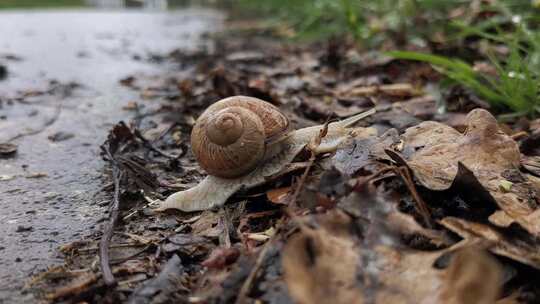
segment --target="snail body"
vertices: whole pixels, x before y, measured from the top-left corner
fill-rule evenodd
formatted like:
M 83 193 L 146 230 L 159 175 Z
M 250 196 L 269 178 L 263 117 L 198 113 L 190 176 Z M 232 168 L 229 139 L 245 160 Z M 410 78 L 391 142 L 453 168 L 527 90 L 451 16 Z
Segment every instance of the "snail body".
M 172 194 L 160 204 L 158 211 L 169 209 L 178 209 L 187 212 L 205 210 L 223 205 L 229 197 L 242 188 L 251 188 L 265 183 L 269 177 L 280 174 L 309 143 L 318 136 L 325 126 L 321 125 L 290 131 L 288 119 L 278 108 L 264 101 L 255 98 L 242 96 L 233 96 L 217 102 L 211 106 L 199 117 L 192 131 L 192 150 L 201 167 L 210 174 L 194 188 Z M 321 143 L 312 151 L 317 154 L 335 151 L 341 143 L 351 137 L 367 137 L 376 135 L 376 130 L 372 128 L 351 128 L 354 123 L 374 113 L 373 109 L 343 120 L 328 124 L 326 135 L 321 138 Z M 241 122 L 236 121 L 236 118 L 247 119 Z

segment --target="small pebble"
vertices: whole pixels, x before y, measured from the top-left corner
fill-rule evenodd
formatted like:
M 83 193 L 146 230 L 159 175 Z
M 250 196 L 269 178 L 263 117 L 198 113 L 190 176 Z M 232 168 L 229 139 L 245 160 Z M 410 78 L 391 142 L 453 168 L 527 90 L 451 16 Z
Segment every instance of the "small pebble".
M 34 227 L 28 226 L 19 225 L 16 230 L 16 232 L 23 232 L 32 231 Z
M 55 142 L 64 141 L 73 138 L 75 135 L 73 133 L 60 131 L 48 136 L 48 138 L 49 140 Z

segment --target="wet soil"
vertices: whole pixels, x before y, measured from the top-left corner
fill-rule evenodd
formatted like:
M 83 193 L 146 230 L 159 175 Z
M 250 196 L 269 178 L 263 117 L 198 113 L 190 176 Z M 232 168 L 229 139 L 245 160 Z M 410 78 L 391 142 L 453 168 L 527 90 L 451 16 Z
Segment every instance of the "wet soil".
M 203 34 L 216 28 L 221 22 L 221 16 L 213 11 L 191 9 L 179 11 L 163 12 L 119 11 L 112 12 L 92 11 L 13 11 L 0 13 L 0 66 L 5 67 L 5 78 L 0 79 L 0 142 L 10 142 L 17 145 L 17 153 L 0 159 L 0 295 L 0 303 L 29 302 L 33 298 L 31 294 L 22 295 L 18 292 L 30 276 L 64 260 L 57 253 L 58 246 L 93 232 L 96 225 L 104 215 L 109 199 L 100 190 L 109 182 L 102 178 L 104 166 L 98 151 L 111 126 L 120 120 L 128 120 L 135 115 L 124 108 L 140 98 L 139 94 L 121 85 L 118 81 L 132 74 L 152 75 L 158 71 L 166 71 L 169 67 L 152 59 L 152 54 L 165 53 L 178 48 L 189 50 L 207 47 Z
M 96 228 L 96 233 L 62 246 L 65 264 L 34 275 L 31 287 L 43 300 L 82 303 L 301 303 L 336 302 L 400 303 L 407 297 L 412 304 L 427 299 L 461 296 L 461 281 L 480 282 L 485 288 L 485 303 L 491 303 L 499 288 L 503 303 L 516 296 L 520 303 L 537 303 L 539 287 L 533 279 L 538 273 L 537 227 L 517 216 L 524 228 L 496 226 L 491 215 L 518 208 L 528 215 L 537 209 L 535 183 L 536 177 L 520 175 L 520 142 L 526 139 L 534 145 L 537 128 L 524 129 L 518 124 L 497 126 L 495 118 L 485 109 L 469 110 L 478 106 L 466 91 L 455 91 L 462 103 L 440 93 L 448 112 L 441 111 L 433 92 L 418 89 L 440 78 L 431 66 L 394 60 L 375 54 L 363 54 L 343 40 L 303 46 L 284 44 L 258 33 L 232 31 L 214 37 L 215 48 L 196 53 L 176 52 L 153 58 L 179 65 L 178 73 L 164 70 L 153 77 L 134 75 L 121 82 L 141 94 L 140 116 L 110 128 L 107 142 L 101 147 L 107 153 L 109 185 L 101 192 L 116 196 L 110 217 Z M 293 129 L 342 118 L 373 108 L 378 112 L 358 123 L 361 128 L 335 152 L 311 158 L 309 148 L 294 159 L 298 169 L 282 176 L 271 176 L 263 186 L 238 191 L 223 207 L 195 213 L 175 211 L 158 212 L 153 208 L 173 192 L 190 188 L 203 179 L 205 174 L 190 151 L 190 134 L 196 118 L 215 101 L 233 95 L 251 95 L 274 103 L 289 118 Z M 498 243 L 495 247 L 472 246 L 477 241 Z M 511 194 L 527 205 L 504 201 Z M 368 129 L 379 133 L 377 137 L 361 137 Z M 485 264 L 489 272 L 474 270 Z M 493 187 L 485 181 L 501 181 Z M 482 303 L 474 299 L 458 303 Z M 440 175 L 452 167 L 451 175 Z M 538 160 L 528 159 L 535 168 Z M 516 285 L 523 293 L 515 295 Z M 490 164 L 477 165 L 482 159 Z M 460 245 L 472 250 L 460 251 Z M 498 283 L 503 275 L 507 283 Z

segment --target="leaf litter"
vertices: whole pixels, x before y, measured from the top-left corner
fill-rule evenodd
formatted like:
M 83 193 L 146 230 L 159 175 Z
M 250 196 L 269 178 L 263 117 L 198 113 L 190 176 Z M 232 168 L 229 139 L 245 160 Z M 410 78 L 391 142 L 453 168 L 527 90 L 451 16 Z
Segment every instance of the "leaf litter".
M 155 76 L 131 75 L 120 83 L 140 93 L 140 100 L 133 101 L 136 117 L 132 122 L 115 125 L 102 149 L 111 183 L 103 189 L 112 193 L 111 208 L 102 223 L 104 229 L 90 232 L 85 238 L 62 247 L 66 265 L 37 274 L 27 286 L 50 302 L 127 303 L 323 303 L 332 301 L 338 303 L 530 303 L 540 300 L 536 278 L 540 272 L 538 213 L 536 143 L 530 130 L 508 130 L 527 133 L 519 142 L 506 133 L 489 112 L 471 106 L 442 115 L 436 111 L 435 100 L 424 88 L 427 78 L 407 71 L 406 63 L 385 59 L 364 65 L 348 56 L 347 48 L 311 46 L 286 46 L 258 37 L 243 38 L 216 37 L 215 48 L 193 53 L 176 52 L 153 56 L 178 67 L 178 72 Z M 199 182 L 204 176 L 189 149 L 189 134 L 196 118 L 210 104 L 224 97 L 240 94 L 258 97 L 280 106 L 296 128 L 319 124 L 377 107 L 377 114 L 360 123 L 377 129 L 378 136 L 350 139 L 334 153 L 315 157 L 308 149 L 299 155 L 287 173 L 251 190 L 243 189 L 219 209 L 196 213 L 154 212 L 155 201 Z M 427 65 L 422 73 L 435 74 Z

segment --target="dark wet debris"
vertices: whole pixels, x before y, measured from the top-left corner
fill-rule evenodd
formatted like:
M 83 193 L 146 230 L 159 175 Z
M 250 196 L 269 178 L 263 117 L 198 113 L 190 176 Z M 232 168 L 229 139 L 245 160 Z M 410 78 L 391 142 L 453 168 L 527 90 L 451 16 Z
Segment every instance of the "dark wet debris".
M 67 140 L 72 138 L 76 135 L 70 132 L 58 131 L 60 132 L 57 132 L 48 136 L 48 139 L 53 142 L 58 142 Z
M 0 54 L 0 58 L 3 59 L 7 61 L 22 61 L 23 59 L 23 58 L 17 55 L 13 54 Z
M 127 302 L 130 304 L 157 303 L 185 302 L 187 297 L 178 295 L 179 292 L 187 293 L 187 290 L 181 286 L 181 281 L 184 275 L 184 271 L 181 260 L 177 255 L 173 255 L 165 265 L 159 274 L 154 279 L 148 280 L 133 291 Z
M 0 81 L 5 79 L 6 77 L 7 79 L 8 74 L 8 70 L 6 66 L 0 64 Z
M 540 273 L 538 210 L 538 157 L 534 123 L 510 125 L 506 135 L 495 126 L 489 113 L 467 112 L 481 103 L 473 98 L 456 98 L 470 93 L 455 88 L 447 99 L 451 113 L 438 114 L 434 98 L 421 89 L 435 73 L 429 66 L 414 64 L 417 73 L 410 72 L 413 66 L 371 53 L 363 64 L 348 45 L 332 41 L 325 45 L 293 47 L 253 38 L 257 42 L 230 38 L 217 40 L 214 50 L 186 54 L 180 51 L 151 59 L 176 65 L 181 72 L 150 77 L 131 75 L 120 83 L 140 93 L 134 121 L 113 126 L 101 150 L 111 182 L 104 190 L 118 193 L 104 227 L 117 217 L 111 227 L 62 247 L 66 263 L 62 268 L 53 268 L 34 277 L 29 285 L 44 298 L 53 301 L 100 303 L 250 303 L 256 301 L 264 303 L 396 303 L 405 298 L 418 302 L 428 299 L 458 299 L 464 303 L 535 303 L 540 297 L 535 279 Z M 375 106 L 379 112 L 360 124 L 374 126 L 380 136 L 346 142 L 336 153 L 316 159 L 304 179 L 305 166 L 258 188 L 236 194 L 223 208 L 190 214 L 175 212 L 155 213 L 153 199 L 162 199 L 173 192 L 193 186 L 204 176 L 190 152 L 189 135 L 195 119 L 207 106 L 221 98 L 238 94 L 255 96 L 279 105 L 297 128 L 351 115 Z M 108 236 L 106 260 L 115 284 L 108 284 L 95 264 L 99 242 Z M 484 284 L 476 298 L 462 299 L 463 290 Z M 463 131 L 474 126 L 494 133 L 485 139 L 481 132 L 460 133 L 449 125 Z M 526 132 L 527 136 L 516 138 L 527 156 L 521 157 L 513 132 Z M 473 159 L 483 154 L 484 168 L 475 167 Z M 310 160 L 308 150 L 297 158 L 298 164 Z
M 29 232 L 33 230 L 33 228 L 34 227 L 30 226 L 19 225 L 15 231 L 16 232 Z
M 17 151 L 17 146 L 16 144 L 8 143 L 0 143 L 0 157 L 9 157 L 14 155 Z

